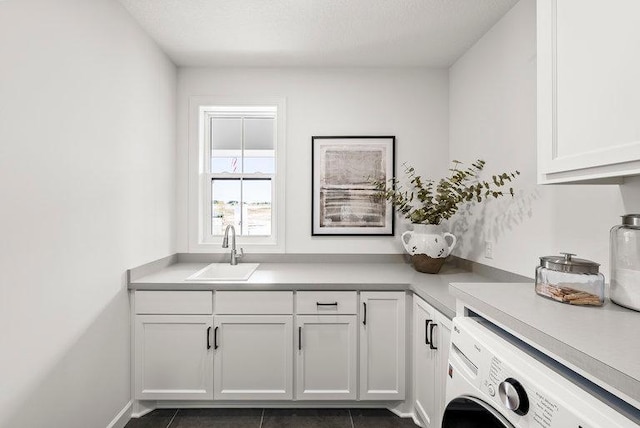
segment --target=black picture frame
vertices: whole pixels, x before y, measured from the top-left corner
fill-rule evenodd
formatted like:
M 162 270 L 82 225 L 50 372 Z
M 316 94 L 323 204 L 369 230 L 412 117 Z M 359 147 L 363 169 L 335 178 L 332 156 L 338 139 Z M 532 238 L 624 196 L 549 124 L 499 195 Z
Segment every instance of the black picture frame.
M 312 236 L 395 236 L 395 217 L 392 203 L 381 197 L 369 180 L 387 181 L 395 176 L 395 136 L 312 136 L 312 199 L 311 232 Z

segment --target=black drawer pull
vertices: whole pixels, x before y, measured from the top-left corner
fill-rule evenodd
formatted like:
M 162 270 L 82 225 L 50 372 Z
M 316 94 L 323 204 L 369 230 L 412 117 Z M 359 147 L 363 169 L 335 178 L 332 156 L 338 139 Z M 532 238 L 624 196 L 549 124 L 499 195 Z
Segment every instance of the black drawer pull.
M 214 349 L 218 349 L 218 344 L 217 335 L 218 327 L 217 325 L 214 329 Z
M 317 302 L 316 305 L 319 306 L 338 306 L 338 302 L 329 303 L 325 303 Z
M 433 334 L 434 330 L 437 325 L 438 324 L 434 323 L 430 325 L 430 334 L 429 332 L 430 341 L 429 346 L 430 344 L 430 349 L 435 350 L 439 349 L 434 345 Z
M 210 338 L 211 326 L 210 326 L 208 327 L 207 328 L 206 335 L 207 349 L 211 349 Z
M 430 345 L 431 343 L 431 341 L 429 339 L 429 324 L 434 320 L 428 319 L 426 319 L 425 322 L 425 344 Z
M 366 325 L 367 311 L 367 307 L 365 302 L 363 302 L 364 313 L 363 318 L 363 325 L 367 326 Z
M 301 344 L 302 339 L 301 335 L 302 327 L 300 326 L 298 330 L 298 349 L 301 350 L 302 350 L 302 342 Z

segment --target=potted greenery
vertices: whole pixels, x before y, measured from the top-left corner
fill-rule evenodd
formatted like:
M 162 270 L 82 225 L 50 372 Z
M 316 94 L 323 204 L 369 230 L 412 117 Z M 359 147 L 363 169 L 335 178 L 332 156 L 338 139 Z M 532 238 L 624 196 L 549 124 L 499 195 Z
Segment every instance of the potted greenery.
M 506 195 L 501 189 L 519 175 L 519 171 L 509 172 L 493 175 L 491 181 L 485 181 L 477 178 L 487 162 L 479 159 L 464 169 L 462 162 L 454 160 L 448 176 L 436 181 L 432 179 L 424 179 L 416 173 L 413 167 L 405 164 L 405 172 L 409 185 L 406 189 L 396 177 L 387 181 L 372 181 L 382 197 L 392 202 L 395 210 L 413 223 L 413 231 L 404 232 L 401 237 L 402 243 L 410 255 L 415 269 L 427 273 L 437 273 L 456 244 L 456 237 L 449 233 L 443 233 L 441 223 L 454 215 L 463 204 L 470 202 L 481 202 L 489 198 L 498 198 Z M 514 190 L 509 186 L 508 194 L 514 196 Z

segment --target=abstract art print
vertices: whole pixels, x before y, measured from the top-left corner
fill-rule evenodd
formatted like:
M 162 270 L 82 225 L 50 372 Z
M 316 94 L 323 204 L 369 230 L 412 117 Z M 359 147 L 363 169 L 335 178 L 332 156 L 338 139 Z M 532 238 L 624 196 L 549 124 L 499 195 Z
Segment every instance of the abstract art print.
M 375 188 L 371 181 L 386 181 L 394 177 L 395 173 L 394 155 L 395 151 L 395 136 L 313 136 L 312 144 L 312 235 L 330 235 L 392 236 L 394 232 L 394 213 L 391 205 Z

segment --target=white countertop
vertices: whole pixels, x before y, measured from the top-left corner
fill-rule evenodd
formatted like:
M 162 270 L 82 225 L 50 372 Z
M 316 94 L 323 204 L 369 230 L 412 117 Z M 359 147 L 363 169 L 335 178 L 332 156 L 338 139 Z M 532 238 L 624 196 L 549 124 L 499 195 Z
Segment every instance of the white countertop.
M 451 319 L 455 314 L 455 297 L 449 292 L 449 282 L 487 282 L 489 278 L 445 264 L 439 274 L 434 275 L 416 272 L 411 266 L 405 263 L 262 263 L 247 281 L 184 281 L 192 274 L 205 267 L 208 263 L 176 263 L 131 281 L 128 287 L 133 290 L 316 290 L 409 290 L 414 292 Z
M 607 300 L 603 307 L 587 307 L 562 304 L 537 295 L 533 283 L 488 283 L 484 284 L 454 283 L 451 287 L 453 294 L 468 306 L 503 327 L 510 332 L 618 396 L 638 407 L 640 401 L 640 313 L 619 306 Z
M 132 286 L 140 289 L 142 284 L 173 284 L 191 288 L 210 288 L 217 289 L 221 286 L 227 286 L 239 288 L 293 284 L 323 286 L 329 285 L 334 286 L 368 284 L 410 284 L 414 271 L 405 263 L 382 263 L 378 264 L 368 263 L 261 263 L 257 269 L 247 281 L 184 281 L 187 277 L 208 265 L 207 263 L 178 263 L 132 282 Z

